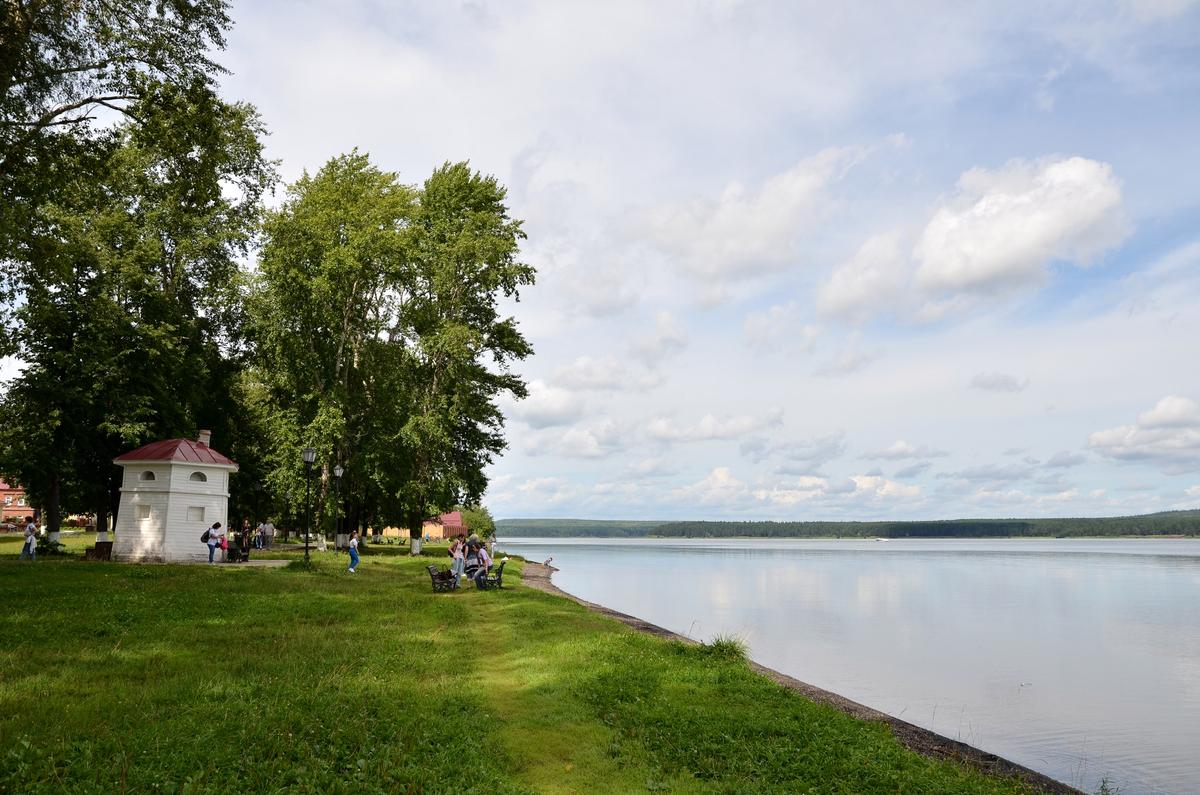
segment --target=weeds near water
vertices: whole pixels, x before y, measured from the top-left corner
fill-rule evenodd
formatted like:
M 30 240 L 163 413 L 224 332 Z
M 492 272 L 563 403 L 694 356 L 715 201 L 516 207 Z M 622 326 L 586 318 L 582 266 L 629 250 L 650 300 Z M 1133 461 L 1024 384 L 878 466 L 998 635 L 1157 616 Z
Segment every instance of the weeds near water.
M 708 643 L 703 645 L 706 653 L 710 656 L 725 660 L 733 661 L 737 660 L 742 661 L 746 660 L 748 656 L 747 644 L 741 639 L 733 635 L 717 635 Z
M 1106 774 L 1101 780 L 1095 795 L 1120 795 L 1120 788 L 1112 783 L 1109 777 Z

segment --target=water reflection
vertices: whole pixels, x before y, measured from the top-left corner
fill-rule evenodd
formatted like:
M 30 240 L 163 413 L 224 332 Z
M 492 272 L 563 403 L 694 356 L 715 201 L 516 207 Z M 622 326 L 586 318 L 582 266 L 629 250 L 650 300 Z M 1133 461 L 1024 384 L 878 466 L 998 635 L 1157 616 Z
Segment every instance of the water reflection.
M 1194 761 L 1200 730 L 1200 540 L 1162 540 L 802 541 L 794 540 L 574 540 L 509 540 L 502 547 L 538 561 L 553 554 L 560 588 L 703 640 L 718 634 L 737 634 L 746 640 L 756 661 L 950 736 L 1004 755 L 1091 792 L 1107 773 L 1124 793 L 1200 792 L 1200 768 Z

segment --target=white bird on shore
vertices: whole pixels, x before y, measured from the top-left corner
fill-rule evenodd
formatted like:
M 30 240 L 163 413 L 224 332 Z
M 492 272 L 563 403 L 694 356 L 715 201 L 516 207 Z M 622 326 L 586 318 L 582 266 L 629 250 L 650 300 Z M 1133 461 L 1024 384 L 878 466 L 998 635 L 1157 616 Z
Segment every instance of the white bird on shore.
M 552 555 L 544 561 L 543 565 L 550 565 L 553 559 Z

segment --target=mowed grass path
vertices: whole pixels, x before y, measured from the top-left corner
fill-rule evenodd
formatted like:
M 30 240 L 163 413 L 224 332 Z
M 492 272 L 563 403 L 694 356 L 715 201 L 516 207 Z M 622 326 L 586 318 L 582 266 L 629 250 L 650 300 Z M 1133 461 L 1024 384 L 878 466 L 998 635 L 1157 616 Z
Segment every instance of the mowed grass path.
M 957 765 L 930 761 L 903 749 L 886 729 L 811 703 L 749 671 L 743 662 L 712 650 L 649 638 L 566 600 L 521 587 L 515 560 L 509 563 L 504 591 L 432 594 L 424 566 L 446 558 L 408 559 L 399 548 L 371 548 L 357 574 L 345 573 L 345 556 L 317 555 L 312 569 L 98 564 L 63 558 L 18 564 L 15 538 L 0 543 L 0 792 L 680 792 L 991 793 L 1028 791 L 1016 781 L 990 779 Z

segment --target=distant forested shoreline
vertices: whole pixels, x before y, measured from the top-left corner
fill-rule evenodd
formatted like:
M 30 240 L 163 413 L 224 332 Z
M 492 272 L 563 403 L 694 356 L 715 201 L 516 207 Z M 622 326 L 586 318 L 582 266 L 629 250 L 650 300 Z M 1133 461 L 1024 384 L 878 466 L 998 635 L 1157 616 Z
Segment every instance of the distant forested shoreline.
M 673 537 L 696 538 L 747 537 L 779 538 L 955 538 L 1036 537 L 1196 536 L 1200 536 L 1200 510 L 1183 510 L 1133 516 L 1090 518 L 996 519 L 849 522 L 817 521 L 776 522 L 772 521 L 650 521 L 551 519 L 504 519 L 496 522 L 498 535 L 513 537 Z

